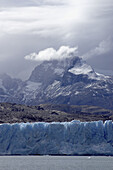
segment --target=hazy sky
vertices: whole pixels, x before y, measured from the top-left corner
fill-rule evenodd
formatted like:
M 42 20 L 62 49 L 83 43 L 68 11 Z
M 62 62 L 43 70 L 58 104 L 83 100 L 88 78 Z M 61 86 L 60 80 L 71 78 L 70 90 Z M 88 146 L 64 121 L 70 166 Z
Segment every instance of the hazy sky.
M 33 53 L 37 53 L 41 50 L 48 48 L 53 48 L 57 50 L 62 46 L 78 47 L 78 55 L 83 57 L 90 64 L 97 70 L 104 73 L 113 74 L 113 0 L 25 0 L 0 0 L 0 73 L 6 72 L 16 77 L 20 77 L 25 78 L 26 74 L 28 76 L 33 68 L 37 65 L 37 61 L 25 60 L 25 56 Z

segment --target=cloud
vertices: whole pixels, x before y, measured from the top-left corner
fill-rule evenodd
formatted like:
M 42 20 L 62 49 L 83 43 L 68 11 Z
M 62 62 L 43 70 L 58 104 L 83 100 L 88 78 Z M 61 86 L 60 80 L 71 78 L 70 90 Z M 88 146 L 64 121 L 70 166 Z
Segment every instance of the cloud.
M 84 22 L 89 19 L 86 17 L 88 17 L 87 13 L 88 13 L 90 8 L 86 5 L 81 2 L 81 1 L 65 0 L 62 1 L 58 0 L 54 1 L 55 0 L 30 0 L 26 1 L 20 0 L 10 0 L 12 1 L 6 0 L 7 1 L 2 0 L 0 3 L 1 8 L 0 9 L 0 25 L 1 25 L 0 29 L 1 35 L 12 34 L 34 34 L 45 37 L 46 36 L 51 36 L 54 34 L 61 34 L 61 36 L 65 36 L 63 35 L 72 32 L 71 28 L 80 23 L 80 22 Z M 2 3 L 3 4 L 6 3 L 6 6 L 2 7 Z
M 91 50 L 85 54 L 81 56 L 82 58 L 87 59 L 97 56 L 105 54 L 111 51 L 112 49 L 113 51 L 113 42 L 112 38 L 108 38 L 105 40 L 101 41 L 97 47 Z
M 29 6 L 33 6 L 48 5 L 60 5 L 66 3 L 64 2 L 68 0 L 61 0 L 63 1 L 57 0 L 53 1 L 55 0 L 29 0 L 25 1 L 21 0 L 9 0 L 11 1 L 7 0 L 0 0 L 0 6 L 3 7 L 7 7 L 5 6 L 9 7 L 7 6 L 12 7 L 10 6 L 16 7 Z
M 102 42 L 107 39 L 107 37 L 113 35 L 113 0 L 26 0 L 0 0 L 0 71 L 9 72 L 17 77 L 17 73 L 24 71 L 26 72 L 26 68 L 29 68 L 31 63 L 33 69 L 37 62 L 30 62 L 25 61 L 23 56 L 25 56 L 30 53 L 36 51 L 36 52 L 47 48 L 52 47 L 57 50 L 62 45 L 73 47 L 77 44 L 79 47 L 79 55 L 88 54 L 90 53 L 91 57 L 89 64 L 93 64 L 94 69 L 98 64 L 98 69 L 103 64 L 103 68 L 112 69 L 113 58 L 112 53 L 99 54 L 101 50 L 105 51 L 103 45 L 98 46 L 99 42 Z M 93 57 L 93 53 L 98 54 L 97 58 Z M 99 57 L 101 61 L 99 64 Z M 18 66 L 18 71 L 16 70 Z M 36 56 L 37 54 L 32 55 Z M 109 51 L 109 45 L 108 48 Z
M 27 60 L 42 61 L 46 60 L 47 61 L 56 59 L 57 60 L 61 60 L 65 58 L 68 58 L 74 55 L 75 57 L 77 53 L 77 49 L 79 48 L 75 47 L 71 48 L 68 46 L 62 46 L 57 50 L 56 50 L 53 48 L 48 48 L 44 50 L 39 52 L 38 54 L 34 53 L 32 53 L 29 55 L 25 56 L 26 61 Z
M 93 0 L 90 3 L 89 0 L 77 0 L 78 1 L 72 0 L 61 0 L 63 1 L 58 0 L 54 1 L 55 0 L 30 0 L 26 1 L 20 0 L 11 0 L 9 3 L 9 0 L 1 0 L 0 3 L 0 26 L 1 24 L 0 31 L 0 36 L 4 36 L 7 34 L 13 35 L 16 34 L 16 35 L 23 34 L 31 34 L 38 35 L 44 37 L 53 37 L 54 35 L 58 35 L 62 37 L 63 38 L 68 37 L 69 40 L 70 38 L 70 37 L 66 35 L 72 34 L 71 39 L 72 38 L 74 33 L 79 34 L 86 32 L 87 30 L 85 29 L 86 31 L 83 30 L 85 24 L 86 24 L 91 27 L 91 25 L 93 21 L 97 24 L 98 24 L 98 28 L 96 28 L 96 31 L 101 31 L 99 30 L 102 24 L 105 30 L 106 28 L 106 22 L 104 26 L 99 20 L 100 24 L 100 26 L 97 22 L 99 18 L 101 19 L 102 18 L 101 14 L 105 17 L 109 17 L 109 15 L 113 16 L 113 10 L 111 9 L 111 5 L 110 0 L 107 1 L 107 8 L 102 1 L 103 0 L 98 0 L 98 4 Z M 96 21 L 94 21 L 95 16 L 96 17 Z M 1 6 L 5 3 L 4 7 Z M 96 16 L 98 13 L 98 17 Z M 83 29 L 80 31 L 78 30 Z M 99 8 L 98 6 L 99 3 Z
M 67 32 L 69 30 L 72 19 L 72 18 L 76 17 L 74 16 L 71 17 L 69 12 L 67 6 L 62 6 L 64 7 L 58 6 L 60 7 L 52 6 L 41 6 L 37 7 L 31 7 L 5 8 L 0 11 L 0 26 L 1 24 L 0 30 L 1 34 L 5 36 L 7 34 L 13 35 L 16 34 L 16 35 L 23 34 L 33 34 L 38 35 L 43 37 L 47 36 L 51 36 L 57 34 L 61 34 Z

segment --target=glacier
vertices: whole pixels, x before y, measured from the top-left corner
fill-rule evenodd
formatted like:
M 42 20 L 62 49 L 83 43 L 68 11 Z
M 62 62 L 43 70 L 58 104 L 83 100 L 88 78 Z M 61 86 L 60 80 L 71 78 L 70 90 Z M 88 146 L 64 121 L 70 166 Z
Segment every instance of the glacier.
M 111 121 L 105 121 L 103 124 L 103 121 L 85 122 L 81 122 L 78 120 L 74 120 L 70 122 L 56 122 L 48 123 L 44 122 L 28 123 L 3 124 L 0 124 L 0 155 L 113 155 L 113 122 Z

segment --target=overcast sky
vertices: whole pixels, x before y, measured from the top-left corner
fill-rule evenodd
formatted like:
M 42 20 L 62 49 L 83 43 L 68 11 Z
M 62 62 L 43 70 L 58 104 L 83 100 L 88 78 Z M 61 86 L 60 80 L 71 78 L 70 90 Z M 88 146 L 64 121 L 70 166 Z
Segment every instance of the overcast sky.
M 26 60 L 24 56 L 34 53 L 39 53 L 39 51 L 48 48 L 53 48 L 57 50 L 62 46 L 78 47 L 78 55 L 84 58 L 95 69 L 106 74 L 113 74 L 113 0 L 25 0 L 0 0 L 0 73 L 5 72 L 9 73 L 15 77 L 19 77 L 26 78 L 30 73 L 33 68 L 37 65 L 37 61 Z

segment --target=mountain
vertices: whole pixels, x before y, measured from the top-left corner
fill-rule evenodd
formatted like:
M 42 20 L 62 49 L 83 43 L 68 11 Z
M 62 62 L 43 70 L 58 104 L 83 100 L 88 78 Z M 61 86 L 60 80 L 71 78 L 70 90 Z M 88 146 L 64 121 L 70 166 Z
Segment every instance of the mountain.
M 30 105 L 34 105 L 48 103 L 58 104 L 79 105 L 91 105 L 100 106 L 109 109 L 113 109 L 113 79 L 108 76 L 105 76 L 101 74 L 96 73 L 93 68 L 80 58 L 75 56 L 71 56 L 71 57 L 60 60 L 56 60 L 44 61 L 33 70 L 28 80 L 24 82 L 21 81 L 21 80 L 9 78 L 9 76 L 1 76 L 0 79 L 0 101 L 3 102 L 10 102 L 23 104 Z M 5 81 L 6 83 L 3 82 Z
M 22 80 L 14 78 L 11 78 L 9 75 L 5 74 L 1 74 L 0 77 L 0 102 L 13 102 L 15 101 L 16 103 L 17 99 L 16 100 L 15 95 L 17 92 L 19 90 L 23 87 L 25 83 L 23 82 L 22 81 Z

